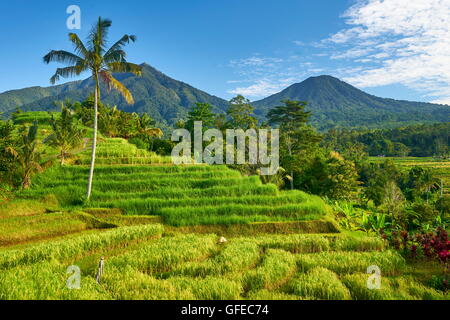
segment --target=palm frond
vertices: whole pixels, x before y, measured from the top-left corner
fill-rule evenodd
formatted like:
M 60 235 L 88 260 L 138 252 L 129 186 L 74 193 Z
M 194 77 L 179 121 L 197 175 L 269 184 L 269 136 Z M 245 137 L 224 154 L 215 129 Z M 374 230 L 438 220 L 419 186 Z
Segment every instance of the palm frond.
M 111 52 L 104 56 L 104 61 L 106 64 L 114 62 L 127 62 L 126 59 L 127 54 L 126 53 L 124 50 L 117 50 L 112 52 Z
M 106 45 L 109 27 L 112 25 L 112 21 L 108 19 L 103 19 L 99 17 L 98 21 L 92 29 L 88 38 L 89 40 L 89 50 L 96 53 L 98 55 L 104 55 Z
M 88 51 L 83 43 L 80 39 L 77 34 L 73 33 L 69 33 L 69 39 L 73 44 L 76 52 L 86 58 L 88 55 Z
M 43 57 L 44 62 L 47 64 L 51 63 L 49 62 L 54 62 L 63 63 L 68 65 L 72 65 L 81 63 L 83 60 L 82 58 L 74 54 L 67 51 L 61 50 L 55 51 L 57 50 L 53 50 Z
M 67 78 L 77 76 L 79 75 L 86 70 L 87 70 L 87 68 L 83 66 L 69 66 L 71 67 L 59 68 L 57 69 L 55 74 L 52 76 L 50 80 L 51 84 L 55 84 L 61 77 L 63 78 Z
M 125 58 L 125 52 L 123 51 L 123 47 L 131 42 L 135 42 L 137 38 L 133 35 L 124 35 L 122 38 L 113 45 L 111 47 L 106 53 L 104 57 L 106 62 L 121 61 Z M 116 58 L 120 58 L 120 60 L 118 59 L 114 59 Z
M 130 91 L 120 82 L 112 76 L 112 75 L 109 71 L 103 70 L 99 74 L 101 78 L 104 81 L 110 91 L 113 88 L 119 92 L 124 98 L 128 104 L 134 104 L 134 100 L 132 95 Z
M 15 158 L 17 158 L 19 155 L 18 151 L 11 146 L 9 146 L 5 148 L 5 152 L 10 154 L 11 155 Z
M 108 68 L 108 71 L 115 73 L 132 73 L 136 75 L 141 76 L 142 74 L 142 67 L 136 64 L 131 63 L 127 62 L 112 62 L 107 64 Z

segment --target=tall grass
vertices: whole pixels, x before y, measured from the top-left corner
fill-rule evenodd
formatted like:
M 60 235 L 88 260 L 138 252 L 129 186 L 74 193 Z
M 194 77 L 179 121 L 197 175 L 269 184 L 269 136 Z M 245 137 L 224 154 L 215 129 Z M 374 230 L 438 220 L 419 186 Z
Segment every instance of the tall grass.
M 317 266 L 321 266 L 339 274 L 346 274 L 360 272 L 365 272 L 369 266 L 376 265 L 381 269 L 382 274 L 389 275 L 399 274 L 404 270 L 405 264 L 405 260 L 396 252 L 388 250 L 389 251 L 377 252 L 324 252 L 312 254 L 302 254 L 298 256 L 297 261 L 300 270 L 307 271 Z
M 29 266 L 22 266 L 0 272 L 0 300 L 101 300 L 110 299 L 109 294 L 90 277 L 82 276 L 81 281 L 81 288 L 78 290 L 69 290 L 66 286 L 67 280 L 71 274 L 67 274 L 67 267 L 54 262 L 49 261 L 37 263 Z
M 83 219 L 70 213 L 51 213 L 51 214 L 15 217 L 0 219 L 0 246 L 15 244 L 22 242 L 57 236 L 81 231 L 89 229 L 91 226 Z
M 151 274 L 170 271 L 179 264 L 188 261 L 205 258 L 212 254 L 217 247 L 216 242 L 218 238 L 214 235 L 184 235 L 171 238 L 163 238 L 159 241 L 155 243 L 151 243 L 145 246 L 141 246 L 138 251 L 132 251 L 122 255 L 112 258 L 109 262 L 109 264 L 122 269 L 126 266 L 130 266 L 140 271 Z
M 293 279 L 288 285 L 289 292 L 297 296 L 308 297 L 321 300 L 350 300 L 351 296 L 349 290 L 343 284 L 335 273 L 327 269 L 320 267 L 315 267 L 306 273 L 300 274 Z
M 151 180 L 119 181 L 109 180 L 98 178 L 94 183 L 95 189 L 101 191 L 116 191 L 124 193 L 130 193 L 155 190 L 166 187 L 187 189 L 202 188 L 206 188 L 216 186 L 231 186 L 251 184 L 252 185 L 261 185 L 261 182 L 257 176 L 251 176 L 253 177 L 230 178 L 223 179 L 219 178 L 215 179 L 181 179 L 163 178 L 155 180 Z M 52 182 L 51 187 L 67 186 L 67 181 Z M 86 183 L 84 179 L 72 180 L 71 183 L 77 185 Z
M 56 118 L 60 117 L 61 112 L 52 112 L 50 115 L 49 112 L 41 111 L 37 111 L 33 112 L 25 112 L 18 114 L 14 116 L 14 123 L 18 125 L 23 124 L 30 124 L 36 121 L 40 124 L 50 124 L 51 116 L 52 115 Z
M 307 203 L 284 205 L 276 207 L 264 206 L 259 206 L 231 205 L 200 207 L 168 208 L 162 208 L 159 213 L 163 218 L 165 223 L 176 226 L 182 226 L 212 224 L 224 224 L 243 223 L 273 221 L 313 220 L 322 218 L 327 213 L 324 205 L 320 203 L 306 202 Z
M 109 293 L 114 299 L 127 300 L 193 300 L 197 299 L 206 300 L 235 300 L 239 299 L 242 291 L 242 285 L 237 281 L 229 280 L 224 278 L 210 277 L 196 279 L 187 277 L 174 277 L 167 280 L 159 280 L 149 275 L 138 271 L 128 266 L 123 269 L 118 269 L 115 267 L 110 267 L 103 280 L 103 285 Z
M 180 276 L 201 277 L 205 277 L 209 275 L 222 275 L 226 273 L 232 273 L 241 272 L 247 269 L 254 267 L 260 259 L 261 252 L 257 244 L 243 240 L 232 240 L 232 242 L 228 244 L 216 255 L 205 261 L 196 261 L 185 263 L 176 267 L 169 273 L 164 276 Z
M 291 204 L 300 203 L 306 201 L 308 198 L 299 193 L 292 193 L 294 194 L 285 193 L 277 197 L 271 196 L 245 196 L 223 197 L 208 197 L 202 198 L 180 199 L 134 199 L 106 202 L 94 202 L 89 205 L 96 207 L 119 208 L 128 214 L 134 215 L 143 214 L 159 214 L 162 208 L 198 207 L 233 205 L 241 205 L 252 206 L 256 205 L 263 206 L 279 206 L 285 204 Z
M 4 251 L 0 251 L 0 270 L 9 269 L 18 266 L 30 265 L 38 262 L 56 260 L 60 261 L 64 259 L 86 253 L 93 250 L 99 249 L 122 242 L 128 242 L 137 239 L 161 235 L 164 228 L 160 225 L 146 225 L 142 226 L 137 226 L 125 227 L 94 234 L 88 234 L 75 237 L 69 240 L 65 239 L 38 244 L 22 249 L 16 249 Z
M 326 237 L 319 235 L 312 235 L 296 234 L 287 236 L 283 235 L 275 235 L 255 237 L 247 240 L 256 242 L 262 248 L 266 250 L 269 249 L 278 249 L 288 251 L 292 253 L 312 253 L 326 251 L 330 251 L 330 242 Z
M 289 280 L 291 276 L 296 272 L 295 256 L 285 251 L 269 249 L 266 254 L 260 266 L 259 266 L 254 270 L 250 271 L 244 275 L 245 288 L 250 291 L 252 290 L 271 289 L 276 289 Z
M 175 277 L 168 281 L 179 290 L 189 290 L 194 295 L 195 299 L 204 300 L 239 300 L 243 290 L 241 282 L 228 279 L 215 277 L 209 277 L 197 279 L 193 278 Z
M 349 289 L 354 300 L 360 300 L 450 300 L 449 296 L 430 288 L 424 286 L 413 279 L 405 277 L 406 278 L 396 277 L 392 278 L 386 277 L 381 277 L 381 282 L 380 289 L 374 290 L 368 289 L 367 284 L 369 275 L 358 273 L 346 275 L 342 278 L 343 282 Z
M 131 193 L 124 193 L 117 191 L 102 191 L 94 190 L 92 196 L 92 201 L 86 205 L 89 207 L 112 207 L 109 203 L 113 200 L 126 199 L 130 199 L 130 201 L 141 199 L 182 199 L 222 197 L 228 196 L 229 197 L 257 195 L 271 195 L 276 196 L 279 192 L 275 185 L 239 185 L 227 187 L 218 186 L 207 188 L 181 189 L 179 188 L 158 188 L 157 190 Z M 61 205 L 68 205 L 79 204 L 85 193 L 85 187 L 81 185 L 76 186 L 72 185 L 66 186 L 62 185 L 57 187 L 39 188 L 28 190 L 21 193 L 23 197 L 38 198 L 51 194 L 55 196 Z

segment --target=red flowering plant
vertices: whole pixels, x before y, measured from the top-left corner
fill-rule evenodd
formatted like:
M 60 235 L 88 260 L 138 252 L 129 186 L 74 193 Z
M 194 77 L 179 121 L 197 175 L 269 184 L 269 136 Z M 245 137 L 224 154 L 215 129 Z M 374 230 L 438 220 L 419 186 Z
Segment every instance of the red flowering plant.
M 414 259 L 422 258 L 440 262 L 444 269 L 444 276 L 442 279 L 440 287 L 444 290 L 448 289 L 450 266 L 450 241 L 448 238 L 448 232 L 443 227 L 439 227 L 433 232 L 425 232 L 413 234 L 406 231 L 393 231 L 388 235 L 382 229 L 380 232 L 382 238 L 386 240 L 397 250 L 402 251 L 404 255 Z
M 416 258 L 421 254 L 424 257 L 430 259 L 436 259 L 444 264 L 448 264 L 450 260 L 450 242 L 447 231 L 443 227 L 439 227 L 433 232 L 428 232 L 412 234 L 405 231 L 392 231 L 389 235 L 384 232 L 384 230 L 380 230 L 380 233 L 383 239 L 387 240 L 395 249 L 400 250 L 411 257 Z

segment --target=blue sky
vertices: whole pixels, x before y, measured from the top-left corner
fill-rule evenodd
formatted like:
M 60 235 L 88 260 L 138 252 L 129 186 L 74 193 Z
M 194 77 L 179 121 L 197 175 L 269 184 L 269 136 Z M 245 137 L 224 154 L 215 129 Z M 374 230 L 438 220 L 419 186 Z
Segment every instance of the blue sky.
M 450 102 L 450 79 L 449 42 L 450 0 L 332 0 L 191 0 L 141 1 L 137 0 L 119 1 L 67 1 L 63 0 L 43 1 L 0 1 L 0 36 L 4 45 L 0 53 L 3 73 L 0 79 L 0 92 L 31 86 L 49 86 L 49 80 L 58 64 L 44 65 L 41 57 L 52 49 L 71 49 L 67 36 L 66 20 L 69 16 L 66 12 L 68 5 L 78 5 L 81 9 L 81 30 L 75 30 L 83 39 L 98 16 L 107 17 L 114 21 L 109 40 L 116 40 L 125 33 L 137 35 L 139 41 L 128 47 L 128 60 L 138 63 L 146 62 L 175 79 L 183 81 L 207 92 L 228 99 L 239 92 L 255 100 L 279 91 L 291 84 L 315 75 L 326 74 L 338 77 L 368 92 L 379 96 L 420 101 Z

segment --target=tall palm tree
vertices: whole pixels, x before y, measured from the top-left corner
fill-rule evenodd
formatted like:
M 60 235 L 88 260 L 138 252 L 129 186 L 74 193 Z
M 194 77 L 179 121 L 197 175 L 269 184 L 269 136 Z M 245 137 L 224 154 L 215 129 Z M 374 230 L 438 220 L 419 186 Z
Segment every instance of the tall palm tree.
M 51 77 L 50 82 L 54 85 L 61 77 L 66 78 L 77 76 L 86 71 L 90 71 L 95 84 L 94 105 L 94 135 L 92 145 L 92 153 L 88 184 L 86 195 L 88 201 L 92 191 L 92 184 L 94 172 L 97 139 L 98 119 L 98 102 L 100 98 L 100 80 L 104 82 L 109 90 L 115 89 L 123 96 L 127 103 L 134 104 L 133 96 L 125 86 L 113 77 L 112 73 L 117 72 L 130 72 L 136 75 L 142 75 L 141 67 L 135 64 L 126 61 L 126 53 L 123 48 L 127 44 L 136 40 L 135 35 L 125 35 L 107 50 L 107 39 L 108 31 L 112 24 L 110 20 L 99 17 L 98 21 L 93 27 L 87 39 L 86 46 L 75 33 L 69 33 L 69 39 L 74 46 L 75 53 L 61 50 L 57 51 L 51 51 L 43 58 L 45 63 L 56 62 L 62 63 L 67 65 L 66 67 L 57 69 L 55 74 Z

